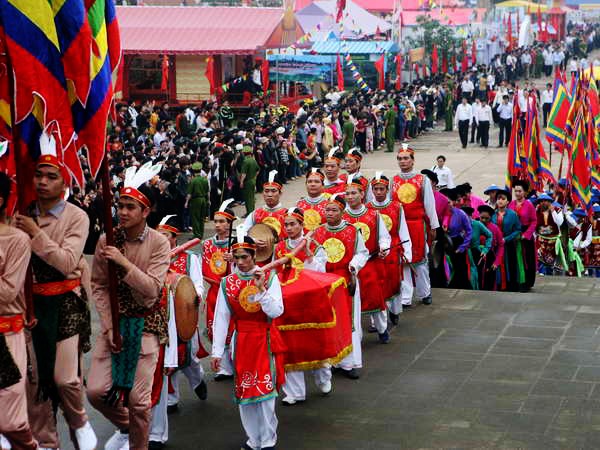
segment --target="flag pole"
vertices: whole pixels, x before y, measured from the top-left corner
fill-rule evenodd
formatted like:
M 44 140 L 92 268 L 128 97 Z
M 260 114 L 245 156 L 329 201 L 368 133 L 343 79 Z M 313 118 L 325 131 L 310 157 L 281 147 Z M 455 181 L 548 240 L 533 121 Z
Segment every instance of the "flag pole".
M 12 144 L 15 162 L 15 170 L 17 194 L 17 208 L 20 214 L 26 215 L 28 206 L 25 202 L 27 186 L 31 186 L 31 180 L 25 180 L 21 169 L 25 166 L 25 162 L 22 160 L 20 148 L 21 144 L 19 129 L 16 125 L 16 119 L 14 74 L 8 53 L 6 50 L 6 70 L 9 81 L 10 108 Z M 26 310 L 25 313 L 25 323 L 28 329 L 34 328 L 37 323 L 33 301 L 33 268 L 30 260 L 28 264 L 24 286 L 24 293 Z
M 114 234 L 112 216 L 112 192 L 110 186 L 108 160 L 108 153 L 105 153 L 101 163 L 100 174 L 102 186 L 102 194 L 104 218 L 104 224 L 107 246 L 114 246 Z M 111 313 L 112 333 L 112 338 L 113 344 L 116 350 L 120 350 L 122 346 L 119 321 L 119 304 L 117 294 L 117 276 L 115 263 L 111 261 L 107 261 L 108 267 L 108 288 Z

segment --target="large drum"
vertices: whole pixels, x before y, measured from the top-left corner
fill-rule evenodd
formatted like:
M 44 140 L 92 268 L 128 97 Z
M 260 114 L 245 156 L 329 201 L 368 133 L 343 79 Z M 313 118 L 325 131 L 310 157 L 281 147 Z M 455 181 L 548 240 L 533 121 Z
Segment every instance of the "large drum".
M 263 223 L 259 223 L 252 226 L 248 231 L 248 235 L 255 240 L 263 240 L 267 245 L 263 248 L 258 248 L 256 252 L 256 262 L 263 263 L 271 260 L 277 240 L 277 235 L 275 230 L 270 226 Z
M 336 364 L 352 351 L 352 300 L 348 294 L 345 279 L 335 274 L 315 272 L 311 270 L 291 268 L 280 274 L 284 307 L 283 315 L 274 320 L 287 347 L 284 359 L 286 371 L 311 370 L 322 367 L 326 364 Z
M 175 320 L 178 336 L 182 341 L 188 341 L 192 339 L 197 330 L 199 315 L 199 299 L 194 284 L 189 276 L 173 272 L 169 272 L 167 276 L 167 285 L 169 289 L 169 295 L 173 295 Z

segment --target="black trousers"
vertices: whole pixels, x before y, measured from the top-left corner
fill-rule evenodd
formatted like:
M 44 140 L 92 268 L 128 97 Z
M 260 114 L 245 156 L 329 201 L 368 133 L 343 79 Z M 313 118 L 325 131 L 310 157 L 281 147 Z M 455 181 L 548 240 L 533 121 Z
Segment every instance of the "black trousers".
M 552 65 L 544 65 L 544 71 L 546 76 L 549 77 L 552 73 Z
M 528 289 L 534 287 L 537 270 L 536 261 L 536 255 L 535 240 L 533 239 L 530 240 L 522 238 L 521 240 L 522 256 L 524 265 L 525 277 L 525 288 Z
M 468 271 L 467 259 L 468 257 L 468 249 L 461 253 L 455 253 L 464 240 L 461 236 L 451 238 L 453 245 L 453 249 L 450 255 L 450 259 L 452 263 L 452 269 L 453 275 L 448 287 L 454 289 L 472 289 L 470 282 L 470 275 Z
M 480 121 L 478 127 L 478 132 L 480 141 L 482 146 L 486 148 L 488 147 L 489 141 L 489 134 L 490 122 L 488 121 Z
M 470 120 L 464 120 L 458 122 L 458 129 L 461 142 L 463 148 L 466 148 L 468 141 L 468 137 Z
M 504 146 L 508 145 L 510 138 L 511 129 L 512 123 L 512 119 L 505 119 L 499 118 L 499 146 Z
M 547 127 L 547 120 L 551 110 L 552 104 L 550 103 L 545 103 L 542 105 L 543 115 L 543 126 L 546 127 Z
M 471 136 L 470 143 L 474 143 L 475 142 L 479 143 L 480 141 L 480 136 L 478 127 L 476 122 L 475 119 L 472 119 L 471 124 Z

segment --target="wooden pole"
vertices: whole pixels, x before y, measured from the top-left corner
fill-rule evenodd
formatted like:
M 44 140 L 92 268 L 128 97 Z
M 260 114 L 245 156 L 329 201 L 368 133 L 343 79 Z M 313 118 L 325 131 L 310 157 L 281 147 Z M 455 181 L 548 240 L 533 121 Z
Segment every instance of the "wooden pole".
M 112 217 L 112 192 L 110 186 L 108 160 L 108 153 L 106 153 L 102 161 L 100 173 L 102 188 L 102 195 L 104 211 L 104 223 L 107 246 L 114 246 L 114 235 Z M 121 350 L 122 344 L 119 322 L 119 305 L 117 295 L 117 279 L 116 266 L 114 262 L 108 260 L 108 271 L 109 295 L 111 312 L 112 332 L 112 339 L 114 346 L 117 350 Z

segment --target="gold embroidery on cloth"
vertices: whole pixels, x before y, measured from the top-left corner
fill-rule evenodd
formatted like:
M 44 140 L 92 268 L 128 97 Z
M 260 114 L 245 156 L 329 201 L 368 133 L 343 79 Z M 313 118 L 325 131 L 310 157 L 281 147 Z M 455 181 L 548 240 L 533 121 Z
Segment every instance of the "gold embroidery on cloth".
M 410 183 L 403 183 L 397 190 L 397 195 L 399 199 L 403 204 L 407 204 L 411 203 L 416 200 L 417 195 L 417 191 L 415 186 Z
M 323 246 L 327 255 L 327 259 L 329 263 L 336 263 L 342 260 L 345 254 L 345 247 L 343 243 L 337 238 L 332 237 L 325 240 Z
M 259 292 L 258 288 L 254 285 L 248 285 L 240 292 L 239 297 L 239 302 L 242 307 L 246 312 L 253 313 L 260 311 L 260 303 L 254 301 L 254 296 Z

